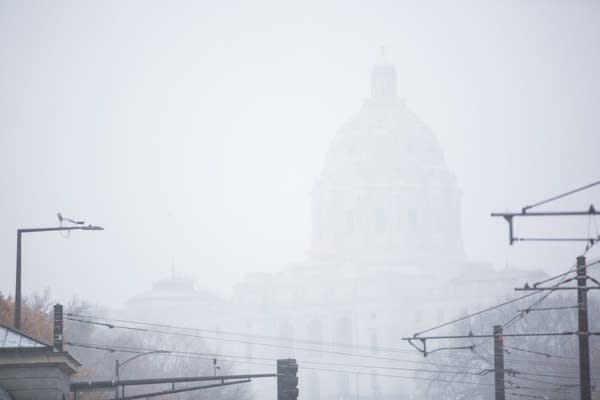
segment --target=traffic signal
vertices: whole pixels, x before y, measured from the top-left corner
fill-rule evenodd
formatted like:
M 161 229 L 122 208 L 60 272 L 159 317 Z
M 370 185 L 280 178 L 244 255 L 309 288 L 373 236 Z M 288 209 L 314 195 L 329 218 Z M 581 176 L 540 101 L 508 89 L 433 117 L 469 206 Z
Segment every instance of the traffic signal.
M 297 371 L 298 373 L 298 365 L 295 359 L 284 359 L 280 360 L 277 360 L 277 400 L 296 400 L 299 395 Z

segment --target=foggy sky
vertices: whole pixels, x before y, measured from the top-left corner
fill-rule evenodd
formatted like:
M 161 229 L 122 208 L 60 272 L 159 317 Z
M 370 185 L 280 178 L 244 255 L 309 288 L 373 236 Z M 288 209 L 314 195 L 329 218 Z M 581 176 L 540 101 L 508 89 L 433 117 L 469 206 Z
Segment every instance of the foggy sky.
M 495 268 L 542 268 L 550 272 L 563 271 L 583 246 L 521 244 L 508 248 L 506 223 L 489 217 L 489 212 L 515 208 L 600 179 L 600 75 L 600 4 L 592 1 L 334 2 L 238 2 L 150 1 L 44 2 L 0 0 L 0 292 L 14 293 L 16 228 L 57 225 L 56 212 L 105 227 L 104 232 L 73 232 L 68 241 L 55 232 L 26 235 L 23 242 L 23 292 L 50 287 L 55 298 L 65 302 L 75 293 L 88 300 L 115 306 L 169 274 L 172 261 L 179 273 L 196 278 L 203 287 L 225 294 L 249 271 L 276 271 L 305 257 L 310 237 L 310 194 L 335 131 L 368 97 L 370 68 L 381 60 L 380 47 L 385 46 L 386 60 L 397 67 L 400 97 L 439 137 L 449 168 L 456 173 L 463 196 L 463 235 L 468 258 L 493 262 Z M 530 229 L 539 236 L 571 233 L 585 237 L 589 221 L 582 219 L 573 224 L 543 224 Z M 585 208 L 600 198 L 599 189 L 554 206 Z

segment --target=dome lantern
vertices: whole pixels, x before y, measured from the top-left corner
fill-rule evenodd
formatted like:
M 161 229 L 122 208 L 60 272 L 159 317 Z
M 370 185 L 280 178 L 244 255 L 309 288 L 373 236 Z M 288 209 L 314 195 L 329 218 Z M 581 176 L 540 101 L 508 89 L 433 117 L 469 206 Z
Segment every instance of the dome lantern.
M 378 64 L 373 67 L 371 74 L 371 98 L 374 100 L 385 100 L 396 99 L 398 95 L 397 92 L 397 75 L 394 67 L 389 64 Z

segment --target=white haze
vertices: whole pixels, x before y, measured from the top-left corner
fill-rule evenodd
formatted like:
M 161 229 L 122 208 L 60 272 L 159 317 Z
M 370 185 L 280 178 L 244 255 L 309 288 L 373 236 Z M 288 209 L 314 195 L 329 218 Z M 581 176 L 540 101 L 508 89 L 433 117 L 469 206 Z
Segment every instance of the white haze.
M 398 71 L 400 94 L 412 110 L 430 126 L 442 144 L 449 168 L 456 173 L 463 195 L 463 232 L 468 258 L 493 262 L 494 267 L 543 268 L 549 273 L 563 270 L 583 246 L 577 245 L 507 244 L 506 223 L 488 217 L 491 210 L 514 209 L 600 178 L 600 74 L 600 3 L 591 1 L 288 2 L 114 1 L 81 2 L 12 1 L 0 0 L 0 291 L 14 293 L 16 228 L 56 225 L 56 212 L 103 226 L 104 232 L 74 232 L 68 241 L 54 233 L 29 234 L 23 241 L 23 292 L 51 287 L 54 297 L 64 302 L 75 293 L 90 301 L 116 306 L 170 273 L 172 261 L 179 273 L 197 278 L 201 286 L 225 294 L 249 271 L 276 271 L 305 257 L 310 237 L 310 194 L 330 142 L 339 126 L 359 108 L 368 91 L 371 65 L 381 61 L 380 48 L 385 45 L 386 58 Z M 586 235 L 587 219 L 571 224 L 538 225 L 533 235 Z M 582 209 L 599 198 L 597 189 L 562 204 Z

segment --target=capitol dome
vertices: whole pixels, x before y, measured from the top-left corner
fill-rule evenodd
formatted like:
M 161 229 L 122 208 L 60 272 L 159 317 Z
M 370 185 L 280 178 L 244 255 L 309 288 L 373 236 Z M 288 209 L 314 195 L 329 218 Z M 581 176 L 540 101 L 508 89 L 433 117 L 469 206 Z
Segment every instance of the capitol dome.
M 420 258 L 432 255 L 443 255 L 445 259 L 463 260 L 461 229 L 460 192 L 454 175 L 446 166 L 442 149 L 434 134 L 398 97 L 396 72 L 392 65 L 383 64 L 374 66 L 371 76 L 371 95 L 358 112 L 342 125 L 333 140 L 327 154 L 322 172 L 315 185 L 313 193 L 313 226 L 312 255 L 319 257 L 348 258 L 359 262 L 384 263 L 394 262 L 413 263 Z

